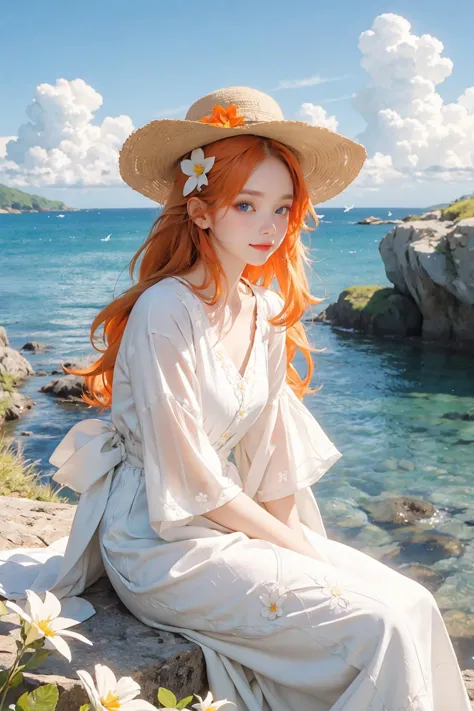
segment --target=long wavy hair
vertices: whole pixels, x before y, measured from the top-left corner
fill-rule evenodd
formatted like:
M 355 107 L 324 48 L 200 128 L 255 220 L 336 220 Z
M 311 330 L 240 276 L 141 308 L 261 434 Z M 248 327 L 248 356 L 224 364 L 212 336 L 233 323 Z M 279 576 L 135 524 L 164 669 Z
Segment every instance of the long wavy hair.
M 312 296 L 304 268 L 311 261 L 307 253 L 308 249 L 301 240 L 301 232 L 315 229 L 319 220 L 310 200 L 302 171 L 296 155 L 286 146 L 273 140 L 252 135 L 243 135 L 221 139 L 203 147 L 205 156 L 215 156 L 215 163 L 208 175 L 208 184 L 199 196 L 210 215 L 232 204 L 245 185 L 254 169 L 269 156 L 277 157 L 286 165 L 291 175 L 294 188 L 294 199 L 290 210 L 287 234 L 279 247 L 262 266 L 246 265 L 242 275 L 252 283 L 270 287 L 275 278 L 284 302 L 281 312 L 269 320 L 270 325 L 285 326 L 287 353 L 287 382 L 300 400 L 305 394 L 318 392 L 320 388 L 310 389 L 314 367 L 311 352 L 324 352 L 310 345 L 301 318 L 308 307 L 321 303 L 322 299 Z M 169 197 L 161 213 L 153 224 L 146 240 L 133 257 L 129 266 L 130 277 L 135 283 L 134 270 L 141 255 L 136 283 L 100 311 L 91 325 L 90 340 L 93 348 L 103 354 L 88 367 L 81 369 L 62 366 L 65 372 L 85 377 L 85 387 L 82 398 L 87 404 L 104 410 L 111 407 L 114 368 L 122 337 L 131 311 L 138 298 L 145 290 L 166 277 L 175 276 L 185 277 L 199 261 L 210 278 L 201 288 L 190 285 L 196 296 L 214 282 L 215 298 L 207 300 L 202 296 L 204 302 L 213 306 L 224 293 L 223 281 L 227 281 L 208 230 L 200 228 L 190 217 L 187 210 L 188 197 L 183 197 L 183 189 L 187 176 L 178 170 Z M 307 364 L 307 375 L 302 379 L 292 364 L 296 349 L 301 349 Z M 95 343 L 95 334 L 102 324 L 104 349 Z M 315 227 L 306 224 L 305 219 L 312 215 Z

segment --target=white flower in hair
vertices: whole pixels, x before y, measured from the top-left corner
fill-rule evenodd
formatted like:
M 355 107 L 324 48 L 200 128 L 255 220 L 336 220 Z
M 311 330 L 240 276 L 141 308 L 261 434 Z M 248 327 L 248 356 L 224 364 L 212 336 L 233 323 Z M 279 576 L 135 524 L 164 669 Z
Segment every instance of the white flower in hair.
M 200 192 L 202 185 L 208 185 L 207 172 L 213 167 L 215 160 L 215 156 L 211 157 L 205 158 L 202 148 L 197 148 L 191 152 L 191 158 L 182 160 L 180 164 L 181 169 L 184 174 L 190 176 L 184 185 L 183 196 L 189 195 L 196 187 Z

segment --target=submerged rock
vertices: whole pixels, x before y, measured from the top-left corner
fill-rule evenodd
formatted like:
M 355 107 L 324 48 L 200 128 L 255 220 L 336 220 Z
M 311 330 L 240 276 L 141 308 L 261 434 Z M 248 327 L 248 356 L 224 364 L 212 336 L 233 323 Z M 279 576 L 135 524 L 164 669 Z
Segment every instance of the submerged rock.
M 423 585 L 433 593 L 442 585 L 445 579 L 445 576 L 426 566 L 416 563 L 405 563 L 398 567 L 398 571 L 402 573 L 411 579 Z
M 432 504 L 421 499 L 415 499 L 407 497 L 381 497 L 378 499 L 374 499 L 370 502 L 364 504 L 363 507 L 376 522 L 388 524 L 407 524 L 431 517 L 435 514 L 437 510 Z

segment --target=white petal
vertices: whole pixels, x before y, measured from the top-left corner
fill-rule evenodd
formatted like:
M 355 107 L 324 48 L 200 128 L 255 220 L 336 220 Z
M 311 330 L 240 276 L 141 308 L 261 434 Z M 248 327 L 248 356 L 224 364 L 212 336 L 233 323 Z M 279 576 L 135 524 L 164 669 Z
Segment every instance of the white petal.
M 61 610 L 61 604 L 57 597 L 48 590 L 45 594 L 45 599 L 43 605 L 47 618 L 53 619 L 59 617 Z
M 269 611 L 268 618 L 269 620 L 273 620 L 277 617 L 276 616 L 275 612 L 271 611 Z
M 129 701 L 135 698 L 140 693 L 141 689 L 140 685 L 131 677 L 124 676 L 119 679 L 115 687 L 115 692 L 119 699 L 121 704 L 124 704 Z
M 54 631 L 58 631 L 63 630 L 76 625 L 80 622 L 71 618 L 60 617 L 56 617 L 55 619 L 51 621 L 50 626 Z
M 17 604 L 10 601 L 5 601 L 5 605 L 13 611 L 17 613 L 20 617 L 30 623 L 32 621 L 30 616 L 19 606 Z
M 117 683 L 116 677 L 113 671 L 105 665 L 97 664 L 94 666 L 98 693 L 100 697 L 106 697 L 109 692 L 114 691 Z
M 197 177 L 198 188 L 202 187 L 202 185 L 208 185 L 208 179 L 206 175 L 204 173 Z
M 42 638 L 45 636 L 43 631 L 39 627 L 38 629 L 37 625 L 32 621 L 31 626 L 26 638 L 25 643 L 25 647 L 31 644 L 37 640 Z
M 119 707 L 121 711 L 156 711 L 156 707 L 144 700 L 140 699 L 129 701 Z M 163 711 L 163 709 L 159 710 Z
M 45 648 L 55 649 L 66 658 L 70 663 L 72 658 L 70 649 L 66 641 L 62 637 L 57 636 L 53 637 L 45 637 Z
M 277 601 L 280 597 L 280 593 L 279 589 L 275 589 L 271 592 L 270 597 L 270 602 L 273 604 L 277 602 Z
M 225 704 L 234 703 L 225 699 L 223 700 L 213 702 L 213 706 L 216 710 L 220 708 L 220 706 L 221 706 Z
M 186 196 L 196 188 L 197 184 L 197 178 L 194 174 L 194 176 L 189 177 L 185 184 L 183 191 L 183 196 Z
M 100 699 L 91 676 L 86 670 L 77 670 L 77 674 L 91 702 L 96 709 L 100 703 Z
M 25 591 L 32 618 L 41 620 L 46 619 L 47 615 L 43 616 L 43 603 L 41 599 L 34 591 L 30 590 Z
M 205 160 L 204 152 L 202 148 L 197 148 L 192 151 L 191 156 L 191 161 L 195 163 L 201 163 Z
M 265 607 L 266 608 L 262 608 L 261 612 L 261 616 L 267 619 L 268 619 L 270 615 L 270 611 L 269 608 Z
M 68 637 L 76 639 L 92 646 L 93 646 L 93 643 L 81 634 L 70 630 L 62 630 L 56 634 L 55 637 L 61 636 L 64 637 Z
M 267 608 L 271 603 L 271 597 L 267 594 L 263 594 L 259 596 L 260 601 L 261 599 L 262 604 L 266 606 Z
M 211 157 L 206 158 L 203 160 L 203 164 L 205 172 L 207 172 L 213 167 L 215 160 L 215 155 Z
M 184 174 L 189 176 L 194 175 L 194 162 L 188 159 L 184 159 L 186 160 L 181 161 L 180 165 L 181 169 Z
M 282 616 L 283 612 L 281 607 L 279 606 L 278 605 L 275 611 L 275 614 L 278 616 Z

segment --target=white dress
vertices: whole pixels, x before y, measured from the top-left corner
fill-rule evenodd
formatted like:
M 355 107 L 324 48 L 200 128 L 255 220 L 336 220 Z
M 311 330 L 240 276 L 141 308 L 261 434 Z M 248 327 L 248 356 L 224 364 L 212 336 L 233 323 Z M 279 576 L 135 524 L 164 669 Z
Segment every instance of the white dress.
M 53 477 L 81 494 L 70 535 L 46 549 L 20 549 L 0 553 L 0 593 L 12 599 L 22 599 L 25 589 L 51 590 L 74 609 L 62 609 L 82 620 L 93 614 L 90 604 L 77 596 L 106 571 L 120 599 L 139 620 L 152 627 L 177 632 L 200 645 L 205 656 L 209 686 L 215 698 L 232 700 L 240 711 L 472 711 L 453 648 L 435 600 L 427 589 L 350 546 L 328 539 L 311 487 L 341 456 L 312 415 L 286 383 L 285 331 L 267 324 L 267 318 L 281 309 L 282 300 L 276 293 L 259 285 L 252 287 L 257 298 L 258 318 L 254 343 L 244 378 L 216 338 L 203 305 L 183 281 L 170 276 L 146 290 L 135 304 L 124 332 L 114 372 L 112 422 L 90 418 L 73 426 L 49 460 L 61 469 Z M 259 503 L 294 494 L 307 537 L 326 556 L 327 564 L 216 524 L 202 515 L 233 499 L 242 491 Z

